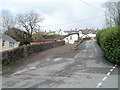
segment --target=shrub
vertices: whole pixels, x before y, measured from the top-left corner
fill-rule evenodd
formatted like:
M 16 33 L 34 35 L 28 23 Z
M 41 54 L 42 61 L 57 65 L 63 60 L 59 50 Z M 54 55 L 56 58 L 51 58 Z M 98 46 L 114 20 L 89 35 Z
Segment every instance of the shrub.
M 120 27 L 110 27 L 112 28 L 103 29 L 105 30 L 98 31 L 96 36 L 97 42 L 100 46 L 104 52 L 105 55 L 108 60 L 115 62 L 118 62 L 116 63 L 120 62 Z

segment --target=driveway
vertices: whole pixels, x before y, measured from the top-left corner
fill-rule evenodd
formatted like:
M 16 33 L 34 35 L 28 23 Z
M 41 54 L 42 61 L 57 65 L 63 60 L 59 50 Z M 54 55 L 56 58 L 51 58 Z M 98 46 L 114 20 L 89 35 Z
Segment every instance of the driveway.
M 76 51 L 73 50 L 73 45 L 66 45 L 59 47 L 47 50 L 47 51 L 40 52 L 39 54 L 32 56 L 23 62 L 21 64 L 21 62 L 15 65 L 10 67 L 9 71 L 3 74 L 2 83 L 2 87 L 5 88 L 118 88 L 118 66 L 107 61 L 103 54 L 103 53 L 98 45 L 97 45 L 95 40 L 87 40 L 89 41 L 85 41 L 80 45 L 79 46 L 78 50 Z

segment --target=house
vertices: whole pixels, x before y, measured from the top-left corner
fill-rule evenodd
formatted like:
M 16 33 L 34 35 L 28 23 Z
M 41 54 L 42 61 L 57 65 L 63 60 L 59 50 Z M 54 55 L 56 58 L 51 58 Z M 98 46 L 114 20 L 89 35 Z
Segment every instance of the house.
M 0 33 L 0 52 L 7 50 L 9 50 L 15 48 L 19 46 L 19 42 L 18 42 L 9 36 L 4 34 Z
M 66 33 L 69 35 L 69 34 L 76 33 L 75 31 L 63 31 Z
M 68 35 L 68 33 L 64 31 L 63 32 L 60 28 L 60 30 L 55 32 L 55 34 L 60 35 Z
M 91 29 L 81 29 L 80 31 L 79 29 L 79 34 L 80 38 L 84 38 L 88 37 L 91 38 L 95 38 L 96 36 L 97 30 Z
M 66 37 L 63 39 L 67 45 L 67 43 L 70 44 L 74 44 L 76 40 L 77 42 L 79 38 L 79 33 L 73 33 L 71 34 L 70 34 Z
M 25 44 L 29 44 L 30 37 L 29 39 L 30 36 L 31 35 L 23 30 L 16 28 L 10 28 L 10 29 L 4 32 L 4 33 L 12 38 L 18 42 L 20 42 L 20 46 Z
M 60 29 L 59 31 L 49 31 L 49 35 L 54 35 L 54 34 L 63 36 L 68 35 L 73 33 L 77 33 L 78 32 L 74 30 L 68 31 L 64 31 Z
M 50 33 L 49 31 L 49 35 L 55 35 L 56 34 L 55 31 L 51 31 Z

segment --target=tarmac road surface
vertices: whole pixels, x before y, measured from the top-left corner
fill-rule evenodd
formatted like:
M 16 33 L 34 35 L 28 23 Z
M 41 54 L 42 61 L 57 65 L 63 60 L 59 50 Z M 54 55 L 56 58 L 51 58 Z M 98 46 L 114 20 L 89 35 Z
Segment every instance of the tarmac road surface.
M 11 69 L 3 75 L 2 82 L 2 87 L 5 88 L 118 88 L 118 66 L 107 61 L 103 54 L 103 53 L 98 45 L 97 45 L 95 40 L 87 40 L 89 41 L 84 41 L 79 47 L 77 51 L 73 51 L 72 48 L 74 46 L 70 45 L 65 45 L 61 47 L 50 49 L 46 51 L 44 51 L 33 57 L 32 57 L 24 63 L 21 64 L 23 65 L 19 65 Z M 29 64 L 28 62 L 29 60 Z

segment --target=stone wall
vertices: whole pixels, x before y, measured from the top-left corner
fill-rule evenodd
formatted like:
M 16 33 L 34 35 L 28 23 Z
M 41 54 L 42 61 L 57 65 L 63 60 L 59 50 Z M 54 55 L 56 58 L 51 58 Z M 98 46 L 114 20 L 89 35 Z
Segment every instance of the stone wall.
M 38 52 L 52 48 L 64 45 L 66 43 L 63 41 L 59 41 L 57 42 L 50 43 L 36 44 L 23 46 L 10 50 L 2 52 L 2 64 L 4 65 L 5 64 L 9 64 L 21 59 L 29 56 Z

